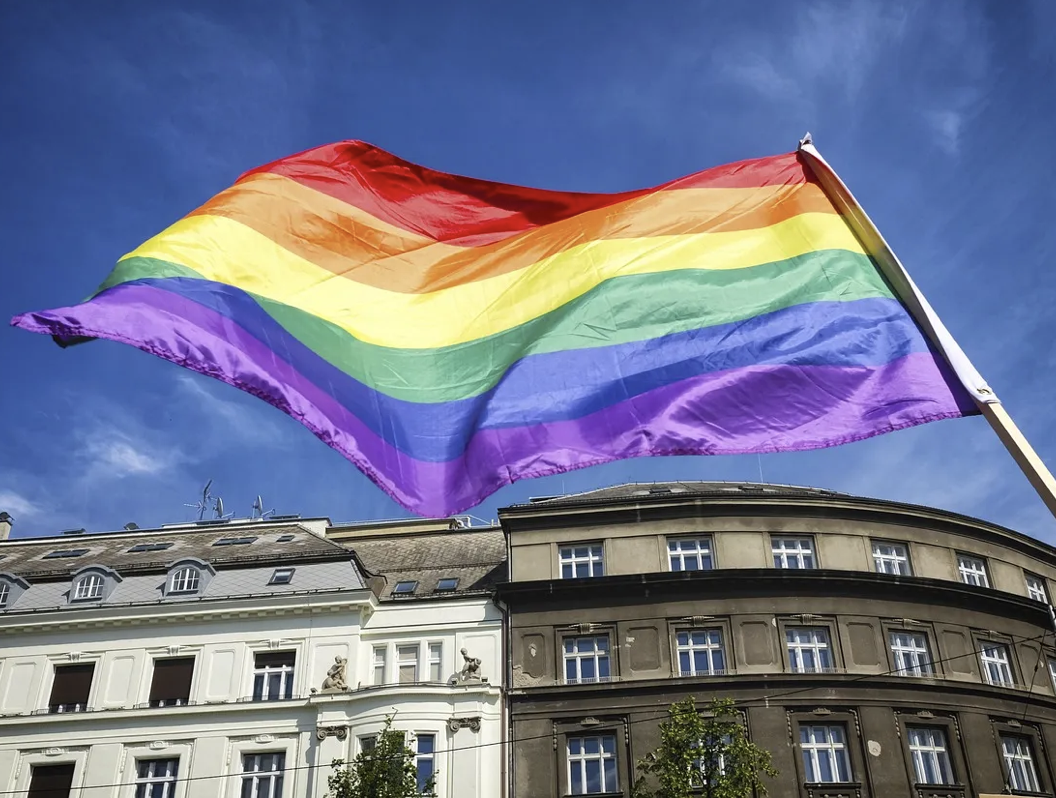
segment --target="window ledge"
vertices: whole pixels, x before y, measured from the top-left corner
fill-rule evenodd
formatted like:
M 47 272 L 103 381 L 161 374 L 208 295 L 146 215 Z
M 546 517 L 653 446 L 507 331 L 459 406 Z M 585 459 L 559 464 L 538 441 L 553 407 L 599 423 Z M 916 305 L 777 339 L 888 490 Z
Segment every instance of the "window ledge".
M 858 782 L 808 783 L 804 784 L 806 795 L 810 798 L 859 798 L 862 794 L 862 784 Z
M 959 784 L 942 785 L 917 783 L 914 787 L 916 795 L 922 798 L 964 798 L 966 791 L 966 786 Z

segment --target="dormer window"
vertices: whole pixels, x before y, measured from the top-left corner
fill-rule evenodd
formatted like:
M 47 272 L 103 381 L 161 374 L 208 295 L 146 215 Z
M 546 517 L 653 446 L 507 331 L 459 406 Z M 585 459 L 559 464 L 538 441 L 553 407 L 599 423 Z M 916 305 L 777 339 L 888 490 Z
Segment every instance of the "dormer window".
M 74 586 L 74 591 L 73 600 L 77 601 L 98 600 L 102 598 L 104 585 L 104 580 L 101 575 L 94 573 L 90 573 L 77 580 Z
M 193 566 L 184 566 L 173 572 L 170 578 L 169 589 L 169 594 L 178 593 L 196 593 L 199 588 L 201 579 L 199 569 Z
M 25 580 L 19 577 L 8 574 L 0 574 L 0 611 L 9 609 L 16 603 L 23 592 L 28 589 L 29 585 Z
M 195 558 L 188 558 L 174 562 L 170 565 L 163 588 L 164 595 L 168 598 L 179 599 L 202 594 L 206 589 L 210 580 L 215 575 L 215 571 L 209 563 Z
M 69 598 L 70 603 L 81 602 L 101 601 L 108 598 L 122 578 L 113 570 L 99 565 L 90 565 L 78 570 L 73 574 Z

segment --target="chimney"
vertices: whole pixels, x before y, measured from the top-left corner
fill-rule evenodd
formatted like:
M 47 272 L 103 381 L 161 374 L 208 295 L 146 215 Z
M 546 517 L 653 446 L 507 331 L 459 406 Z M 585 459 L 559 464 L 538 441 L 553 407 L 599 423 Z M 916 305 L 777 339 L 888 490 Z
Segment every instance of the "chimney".
M 6 540 L 9 538 L 12 527 L 13 521 L 12 517 L 6 512 L 0 511 L 0 540 Z

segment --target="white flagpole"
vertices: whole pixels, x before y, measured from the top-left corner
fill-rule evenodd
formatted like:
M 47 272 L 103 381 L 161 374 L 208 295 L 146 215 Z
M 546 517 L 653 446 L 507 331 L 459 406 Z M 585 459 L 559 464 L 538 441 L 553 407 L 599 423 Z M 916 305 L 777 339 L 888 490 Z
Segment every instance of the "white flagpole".
M 994 392 L 987 384 L 952 337 L 879 231 L 845 184 L 815 148 L 809 133 L 799 143 L 799 151 L 817 178 L 823 189 L 870 253 L 897 294 L 931 342 L 947 361 L 996 433 L 1050 511 L 1056 517 L 1056 479 L 1012 420 Z

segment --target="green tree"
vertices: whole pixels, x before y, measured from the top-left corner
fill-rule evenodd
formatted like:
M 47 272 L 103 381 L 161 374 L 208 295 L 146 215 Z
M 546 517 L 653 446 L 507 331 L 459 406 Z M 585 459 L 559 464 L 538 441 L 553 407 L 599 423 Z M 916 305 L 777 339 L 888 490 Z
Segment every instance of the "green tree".
M 670 706 L 667 720 L 660 724 L 660 746 L 637 762 L 637 777 L 632 794 L 633 798 L 686 798 L 703 795 L 707 798 L 749 798 L 754 794 L 764 796 L 768 793 L 762 776 L 774 777 L 778 774 L 771 764 L 771 754 L 748 740 L 746 731 L 731 699 L 713 699 L 706 715 L 699 713 L 693 698 L 689 697 Z
M 372 750 L 361 751 L 348 765 L 342 759 L 334 760 L 332 764 L 334 771 L 328 778 L 328 798 L 417 798 L 421 795 L 434 795 L 435 775 L 430 777 L 420 789 L 414 752 L 406 745 L 405 733 L 392 729 L 392 717 L 388 716 Z

